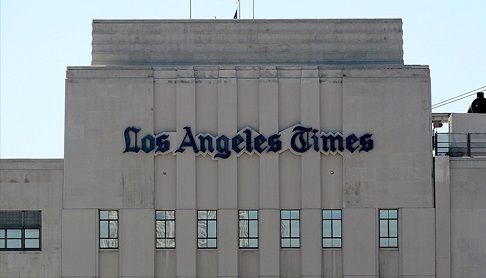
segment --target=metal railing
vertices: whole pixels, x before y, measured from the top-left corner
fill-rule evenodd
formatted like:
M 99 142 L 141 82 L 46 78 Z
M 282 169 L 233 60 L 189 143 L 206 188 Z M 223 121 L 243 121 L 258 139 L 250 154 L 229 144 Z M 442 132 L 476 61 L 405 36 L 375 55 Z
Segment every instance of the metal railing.
M 473 157 L 486 156 L 486 133 L 435 133 L 434 140 L 434 152 L 436 156 L 464 157 Z

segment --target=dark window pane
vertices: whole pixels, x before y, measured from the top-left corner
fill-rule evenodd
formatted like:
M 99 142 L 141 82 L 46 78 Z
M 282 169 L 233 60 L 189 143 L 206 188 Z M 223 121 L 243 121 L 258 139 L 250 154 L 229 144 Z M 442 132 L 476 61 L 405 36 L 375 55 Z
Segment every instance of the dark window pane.
M 0 211 L 0 227 L 5 228 L 17 228 L 22 227 L 22 212 L 20 211 Z
M 41 212 L 39 211 L 25 211 L 25 227 L 27 228 L 31 228 L 40 227 L 41 225 Z
M 0 230 L 0 239 L 3 238 L 5 238 L 5 230 L 1 229 Z

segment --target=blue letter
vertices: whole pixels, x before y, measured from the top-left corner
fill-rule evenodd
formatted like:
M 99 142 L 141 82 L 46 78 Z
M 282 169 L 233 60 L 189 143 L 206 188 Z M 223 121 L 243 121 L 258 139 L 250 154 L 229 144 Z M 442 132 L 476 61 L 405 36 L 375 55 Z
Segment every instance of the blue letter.
M 216 148 L 218 153 L 214 156 L 217 158 L 220 158 L 225 159 L 229 157 L 231 155 L 229 143 L 229 138 L 224 135 L 220 135 L 216 140 Z
M 282 148 L 282 143 L 280 139 L 279 139 L 281 135 L 279 134 L 274 134 L 268 138 L 268 142 L 269 148 L 266 153 L 271 152 L 277 152 L 281 150 Z
M 303 153 L 310 149 L 311 146 L 308 141 L 309 141 L 309 132 L 313 129 L 311 128 L 307 128 L 299 125 L 295 127 L 292 131 L 294 132 L 293 136 L 291 138 L 291 148 L 295 151 L 299 153 Z M 296 142 L 298 138 L 299 144 L 300 146 L 296 145 L 298 144 Z
M 359 141 L 359 140 L 355 134 L 352 134 L 346 137 L 346 149 L 350 151 L 352 154 L 358 148 L 357 146 L 353 146 L 353 144 Z
M 199 151 L 196 144 L 195 140 L 192 133 L 191 128 L 186 126 L 186 127 L 183 128 L 186 130 L 186 134 L 180 146 L 176 151 L 177 152 L 184 152 L 186 147 L 192 147 L 194 152 L 194 153 L 198 153 Z M 187 141 L 186 142 L 186 137 L 189 140 Z
M 170 148 L 170 142 L 167 140 L 166 140 L 169 136 L 166 134 L 161 134 L 161 135 L 157 137 L 156 141 L 157 149 L 155 152 L 161 152 L 163 153 L 169 150 Z
M 137 153 L 141 150 L 140 149 L 137 144 L 137 134 L 141 129 L 134 127 L 127 127 L 124 132 L 125 144 L 125 151 L 124 149 L 123 153 L 129 152 L 133 152 Z M 131 143 L 130 132 L 133 132 L 134 134 L 134 145 L 132 148 Z
M 359 151 L 360 152 L 364 151 L 367 152 L 374 148 L 374 143 L 372 139 L 371 140 L 372 134 L 368 134 L 365 134 L 360 137 L 360 141 L 361 147 Z

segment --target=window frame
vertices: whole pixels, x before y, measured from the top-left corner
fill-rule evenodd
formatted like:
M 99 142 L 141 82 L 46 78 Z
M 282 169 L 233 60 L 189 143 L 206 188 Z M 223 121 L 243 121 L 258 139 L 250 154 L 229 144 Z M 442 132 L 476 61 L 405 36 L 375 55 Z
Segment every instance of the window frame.
M 378 240 L 379 248 L 390 249 L 395 249 L 399 248 L 399 209 L 397 208 L 387 208 L 383 209 L 379 209 L 378 212 Z M 390 236 L 390 220 L 395 220 L 397 224 L 396 225 L 396 236 Z M 381 233 L 381 224 L 380 222 L 384 219 L 387 223 L 387 236 L 382 236 Z M 394 218 L 390 218 L 389 216 L 389 212 L 392 211 L 396 211 L 396 217 Z M 390 240 L 391 239 L 396 239 L 396 246 L 390 246 L 389 242 Z M 388 217 L 384 218 L 381 217 L 381 211 L 387 211 Z M 388 245 L 386 246 L 382 246 L 381 241 L 381 239 L 387 239 Z
M 159 250 L 171 249 L 175 249 L 176 247 L 176 211 L 174 210 L 155 210 L 155 248 Z M 158 247 L 157 244 L 159 239 L 162 240 L 170 240 L 170 239 L 174 240 L 174 246 L 172 247 L 167 247 L 167 243 L 165 247 Z M 164 228 L 164 236 L 166 237 L 158 237 L 157 234 L 157 226 L 158 222 L 163 222 Z M 167 222 L 173 222 L 174 228 L 174 236 L 172 237 L 168 237 L 167 234 Z M 165 219 L 157 219 L 157 213 L 159 212 L 164 212 L 165 214 Z M 174 214 L 174 218 L 172 219 L 167 219 L 167 212 L 173 212 Z
M 239 249 L 259 249 L 259 210 L 253 210 L 247 209 L 249 210 L 238 210 L 238 245 Z M 257 244 L 255 245 L 257 246 L 242 246 L 241 244 L 241 240 L 248 240 L 248 243 L 250 239 L 256 239 Z M 241 227 L 240 223 L 243 223 L 241 222 L 246 222 L 246 226 L 248 230 L 248 236 L 244 237 L 241 236 Z M 256 222 L 256 229 L 257 233 L 256 237 L 252 236 L 250 236 L 250 222 Z M 240 218 L 240 214 L 241 212 L 245 212 L 248 214 L 248 218 Z M 256 212 L 256 218 L 254 219 L 250 218 L 250 212 Z
M 4 247 L 0 248 L 0 252 L 17 251 L 42 251 L 42 210 L 2 210 L 1 212 L 20 212 L 21 224 L 17 226 L 7 227 L 0 227 L 0 230 L 3 231 L 4 235 L 0 240 L 4 242 Z M 36 225 L 26 225 L 26 212 L 39 212 L 39 223 Z M 25 248 L 26 240 L 30 239 L 38 239 L 38 248 Z M 20 240 L 20 248 L 8 248 L 7 245 L 8 239 Z M 8 230 L 20 230 L 20 238 L 8 238 Z M 38 230 L 38 237 L 32 237 L 26 238 L 26 230 Z
M 342 209 L 322 209 L 321 214 L 321 236 L 322 234 L 321 244 L 322 248 L 327 249 L 342 249 L 342 243 L 343 239 L 342 234 L 342 217 L 343 219 Z M 331 235 L 330 237 L 324 236 L 324 221 L 330 221 L 331 225 Z M 334 236 L 334 220 L 339 220 L 340 224 L 340 236 L 338 237 Z M 330 245 L 334 245 L 334 239 L 339 239 L 340 241 L 340 246 L 324 246 L 324 240 L 326 239 L 330 239 L 332 244 Z M 334 219 L 333 212 L 335 211 L 339 211 L 340 213 L 340 218 L 338 219 Z M 329 219 L 325 218 L 324 213 L 326 211 L 330 211 L 331 213 L 331 218 Z
M 98 211 L 98 246 L 99 250 L 118 250 L 120 245 L 119 238 L 119 210 L 113 209 L 101 209 L 99 210 Z M 101 244 L 101 240 L 107 240 L 105 239 L 111 240 L 115 240 L 116 238 L 116 247 L 102 247 Z M 108 232 L 107 237 L 101 237 L 101 221 L 106 221 L 108 225 Z M 116 237 L 111 237 L 110 234 L 110 223 L 112 222 L 116 222 L 117 229 L 116 233 Z M 108 218 L 106 219 L 101 219 L 101 212 L 102 212 L 107 210 L 108 214 Z M 114 211 L 117 213 L 116 218 L 117 219 L 110 219 L 109 217 L 109 213 Z
M 216 210 L 205 209 L 201 210 L 197 210 L 196 213 L 196 236 L 197 234 L 196 241 L 196 245 L 197 249 L 217 249 L 218 247 L 218 223 L 217 225 L 218 211 Z M 209 237 L 208 228 L 208 223 L 210 222 L 214 222 L 215 224 L 215 236 L 213 237 Z M 205 222 L 205 231 L 206 236 L 204 237 L 200 237 L 199 234 L 199 223 L 201 222 Z M 215 246 L 208 247 L 208 241 L 209 240 L 214 238 L 215 242 Z M 215 213 L 215 218 L 213 219 L 209 219 L 207 215 L 210 211 Z M 199 241 L 201 239 L 205 239 L 206 241 L 206 246 L 200 246 Z M 206 218 L 199 218 L 199 212 L 206 212 Z
M 299 209 L 281 209 L 280 212 L 280 248 L 283 249 L 296 249 L 301 248 L 301 210 Z M 289 235 L 288 237 L 284 237 L 282 231 L 282 220 L 286 220 L 290 221 L 289 230 Z M 299 226 L 299 230 L 298 237 L 292 236 L 292 221 L 298 221 Z M 290 241 L 290 246 L 282 246 L 282 240 L 284 239 L 289 239 Z M 282 218 L 282 212 L 283 212 L 288 210 L 290 219 Z M 297 211 L 299 215 L 298 214 L 298 219 L 292 219 L 292 213 L 293 211 Z M 292 239 L 298 239 L 298 246 L 292 246 Z

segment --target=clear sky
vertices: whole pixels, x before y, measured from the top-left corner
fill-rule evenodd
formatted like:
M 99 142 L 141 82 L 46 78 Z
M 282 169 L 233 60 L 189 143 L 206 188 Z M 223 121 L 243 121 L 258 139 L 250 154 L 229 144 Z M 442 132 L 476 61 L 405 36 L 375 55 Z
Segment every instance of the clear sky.
M 189 17 L 189 0 L 159 0 L 155 1 L 129 0 L 30 0 L 0 0 L 1 6 L 0 153 L 1 158 L 63 158 L 65 71 L 67 66 L 90 65 L 91 57 L 91 20 L 96 19 L 185 19 Z M 255 0 L 255 19 L 296 18 L 403 18 L 405 64 L 424 64 L 430 66 L 432 82 L 432 104 L 437 102 L 486 85 L 486 0 L 464 0 L 460 1 L 436 0 L 275 0 Z M 192 0 L 192 18 L 205 19 L 229 19 L 233 17 L 236 6 L 236 0 Z M 474 96 L 439 109 L 433 112 L 466 112 Z M 252 0 L 241 0 L 242 18 L 252 18 Z

